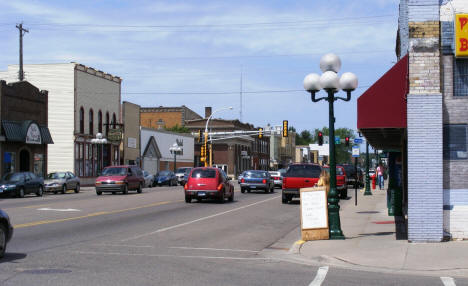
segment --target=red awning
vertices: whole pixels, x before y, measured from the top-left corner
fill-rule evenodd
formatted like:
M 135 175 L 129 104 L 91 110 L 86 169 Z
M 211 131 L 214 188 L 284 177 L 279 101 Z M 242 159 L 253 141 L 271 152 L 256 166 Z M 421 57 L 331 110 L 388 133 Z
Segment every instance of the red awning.
M 364 129 L 399 128 L 407 128 L 406 111 L 406 97 L 408 90 L 408 54 L 401 59 L 363 94 L 358 98 L 357 105 L 357 128 L 360 130 Z

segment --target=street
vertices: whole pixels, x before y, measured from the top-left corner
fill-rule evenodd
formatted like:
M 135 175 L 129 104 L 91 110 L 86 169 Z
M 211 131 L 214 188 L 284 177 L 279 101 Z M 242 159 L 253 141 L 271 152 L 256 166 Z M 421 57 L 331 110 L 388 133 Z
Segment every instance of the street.
M 317 285 L 319 274 L 325 274 L 323 285 L 443 285 L 439 277 L 421 277 L 406 275 L 365 272 L 331 267 L 324 270 L 323 266 L 299 259 L 287 250 L 299 237 L 299 205 L 295 203 L 282 206 L 279 191 L 267 194 L 262 192 L 241 194 L 236 183 L 235 202 L 222 204 L 210 201 L 188 204 L 183 201 L 182 187 L 158 187 L 144 190 L 142 194 L 117 195 L 107 194 L 98 197 L 92 188 L 85 188 L 78 194 L 53 195 L 48 194 L 43 197 L 29 196 L 23 199 L 2 199 L 1 205 L 9 214 L 16 229 L 0 267 L 0 285 Z M 351 198 L 343 203 L 353 203 Z

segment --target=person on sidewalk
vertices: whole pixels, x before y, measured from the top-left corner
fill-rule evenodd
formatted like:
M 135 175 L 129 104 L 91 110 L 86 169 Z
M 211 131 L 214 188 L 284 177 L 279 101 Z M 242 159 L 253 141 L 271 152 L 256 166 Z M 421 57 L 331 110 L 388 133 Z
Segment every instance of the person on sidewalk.
M 330 188 L 330 175 L 326 170 L 322 170 L 321 174 L 320 175 L 319 179 L 316 185 L 319 186 L 325 186 L 326 188 L 327 198 Z
M 382 190 L 384 187 L 384 175 L 383 177 L 384 170 L 382 164 L 380 163 L 376 170 L 378 178 L 379 189 Z

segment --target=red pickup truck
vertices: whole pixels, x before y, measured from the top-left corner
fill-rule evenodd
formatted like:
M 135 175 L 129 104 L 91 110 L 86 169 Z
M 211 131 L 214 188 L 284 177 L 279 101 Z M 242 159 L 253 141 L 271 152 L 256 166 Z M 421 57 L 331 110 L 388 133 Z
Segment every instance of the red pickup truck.
M 338 193 L 340 199 L 347 199 L 347 179 L 345 170 L 343 166 L 336 166 L 336 189 Z M 324 168 L 328 173 L 329 171 L 329 166 L 324 167 Z
M 303 163 L 301 164 L 294 164 L 290 165 L 286 172 L 283 176 L 282 195 L 282 203 L 285 204 L 292 200 L 292 198 L 297 198 L 301 195 L 299 192 L 300 188 L 313 187 L 318 181 L 322 170 L 321 166 L 316 164 Z

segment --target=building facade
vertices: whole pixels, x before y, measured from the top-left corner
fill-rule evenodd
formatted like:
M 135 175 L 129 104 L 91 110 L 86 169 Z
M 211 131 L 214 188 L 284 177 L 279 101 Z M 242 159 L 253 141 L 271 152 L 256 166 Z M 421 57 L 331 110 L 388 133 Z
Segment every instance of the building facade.
M 203 118 L 192 110 L 185 106 L 177 107 L 161 107 L 145 107 L 141 108 L 141 126 L 148 128 L 158 129 L 167 128 L 171 128 L 176 126 L 185 126 L 185 122 L 189 120 L 201 119 Z
M 118 135 L 121 120 L 120 116 L 121 82 L 120 78 L 77 63 L 69 63 L 67 64 L 48 64 L 24 65 L 25 79 L 39 88 L 49 90 L 49 102 L 48 123 L 50 131 L 54 139 L 54 143 L 48 150 L 48 159 L 47 163 L 49 171 L 72 171 L 81 178 L 82 184 L 92 184 L 99 171 L 105 166 L 119 164 L 120 159 L 119 148 L 121 140 Z M 115 136 L 105 144 L 91 144 L 91 139 L 95 138 L 97 133 L 102 133 L 106 138 L 112 130 L 117 130 L 117 136 Z M 0 72 L 0 78 L 12 81 L 17 76 L 18 65 L 9 65 L 7 72 Z
M 54 144 L 48 128 L 48 91 L 41 91 L 27 81 L 15 82 L 8 84 L 2 80 L 0 82 L 0 112 L 1 124 L 0 147 L 0 156 L 1 160 L 0 171 L 1 176 L 11 172 L 27 171 L 32 172 L 37 175 L 43 177 L 47 174 L 48 150 L 48 144 Z
M 122 112 L 122 116 L 121 114 L 123 125 L 123 139 L 121 145 L 121 164 L 130 165 L 140 165 L 141 161 L 141 155 L 140 151 L 141 147 L 140 140 L 140 106 L 126 101 L 124 101 L 121 106 Z

